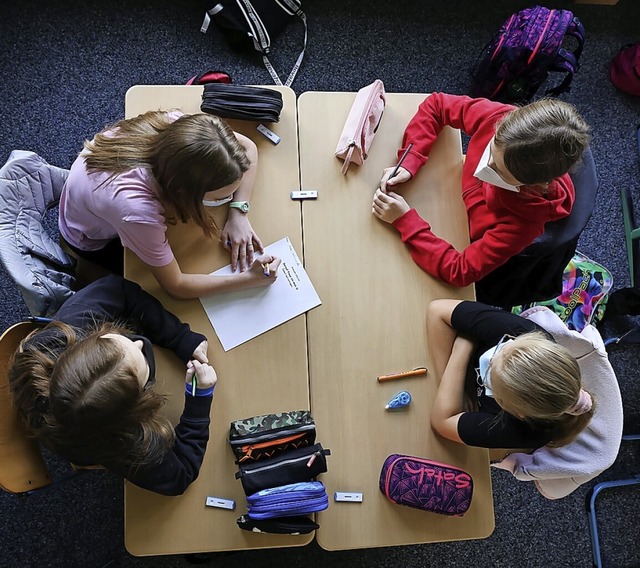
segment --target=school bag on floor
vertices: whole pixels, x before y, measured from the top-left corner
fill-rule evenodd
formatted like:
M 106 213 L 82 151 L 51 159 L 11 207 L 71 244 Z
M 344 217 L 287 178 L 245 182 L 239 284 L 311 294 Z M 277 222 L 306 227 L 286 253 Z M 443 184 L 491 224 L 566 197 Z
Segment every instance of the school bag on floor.
M 264 65 L 277 85 L 291 86 L 303 60 L 307 42 L 307 23 L 306 16 L 301 7 L 301 0 L 220 0 L 207 10 L 201 28 L 202 33 L 206 33 L 211 22 L 216 26 L 231 48 L 237 51 L 249 50 L 253 49 L 262 55 Z M 304 37 L 302 49 L 292 69 L 283 83 L 268 57 L 271 52 L 273 38 L 282 33 L 294 16 L 300 19 L 304 27 Z
M 546 306 L 556 313 L 569 329 L 580 332 L 589 324 L 597 325 L 604 317 L 608 296 L 613 284 L 613 278 L 609 270 L 580 252 L 578 250 L 565 269 L 563 276 L 563 292 L 555 298 L 548 300 L 525 304 L 512 308 L 512 313 L 519 314 L 534 306 Z
M 640 42 L 623 46 L 612 60 L 610 64 L 610 78 L 613 84 L 619 89 L 625 92 L 636 96 L 640 96 Z
M 497 33 L 482 51 L 472 72 L 471 96 L 482 97 L 506 103 L 530 101 L 543 84 L 551 72 L 563 73 L 564 77 L 560 83 L 546 91 L 545 95 L 556 96 L 569 89 L 575 73 L 578 69 L 578 64 L 585 40 L 585 31 L 581 22 L 568 10 L 549 9 L 541 6 L 537 6 L 516 12 L 505 21 Z M 569 43 L 569 38 L 574 38 L 577 47 L 570 51 L 563 46 Z

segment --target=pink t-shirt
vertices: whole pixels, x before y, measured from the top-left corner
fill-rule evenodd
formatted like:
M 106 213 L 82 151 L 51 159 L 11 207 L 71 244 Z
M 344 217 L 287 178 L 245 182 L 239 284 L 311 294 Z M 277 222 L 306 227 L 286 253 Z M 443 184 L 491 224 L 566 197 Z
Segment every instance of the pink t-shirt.
M 174 256 L 166 237 L 166 224 L 163 207 L 158 198 L 158 184 L 148 168 L 135 168 L 109 179 L 112 174 L 103 172 L 88 172 L 82 152 L 74 162 L 62 192 L 59 207 L 59 229 L 65 240 L 77 248 L 88 251 L 96 251 L 104 247 L 114 238 L 119 237 L 122 244 L 133 251 L 142 261 L 151 266 L 165 266 L 173 260 Z M 171 112 L 169 117 L 176 119 L 183 113 Z

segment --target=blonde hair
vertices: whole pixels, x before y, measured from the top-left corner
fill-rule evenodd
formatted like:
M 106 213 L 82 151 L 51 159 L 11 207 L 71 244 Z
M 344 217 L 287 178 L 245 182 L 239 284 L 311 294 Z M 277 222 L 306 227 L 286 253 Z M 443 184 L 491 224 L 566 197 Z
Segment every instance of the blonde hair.
M 566 348 L 549 339 L 541 332 L 535 331 L 520 336 L 504 345 L 496 354 L 491 362 L 491 383 L 494 397 L 502 409 L 512 415 L 523 420 L 540 424 L 548 428 L 551 432 L 552 439 L 548 446 L 557 447 L 568 444 L 588 425 L 596 406 L 593 401 L 589 410 L 577 415 L 568 413 L 575 409 L 577 403 L 581 398 L 581 374 L 577 361 Z
M 204 194 L 226 186 L 239 180 L 251 165 L 245 150 L 229 127 L 219 117 L 203 113 L 184 115 L 173 121 L 167 113 L 162 111 L 151 111 L 136 117 L 120 121 L 103 129 L 93 140 L 84 142 L 84 156 L 87 170 L 112 173 L 114 177 L 137 167 L 150 168 L 159 187 L 158 200 L 166 207 L 170 208 L 182 222 L 192 220 L 199 225 L 207 236 L 214 234 L 216 227 L 202 203 Z
M 542 99 L 514 110 L 505 115 L 496 128 L 494 142 L 504 153 L 504 163 L 510 174 L 523 184 L 545 184 L 570 171 L 579 161 L 590 140 L 589 127 L 573 105 L 556 99 Z

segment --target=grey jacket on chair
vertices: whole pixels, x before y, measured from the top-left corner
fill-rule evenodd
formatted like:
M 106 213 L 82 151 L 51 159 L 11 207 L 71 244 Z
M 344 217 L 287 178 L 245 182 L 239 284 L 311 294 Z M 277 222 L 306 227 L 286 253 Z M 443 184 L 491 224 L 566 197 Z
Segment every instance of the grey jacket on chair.
M 50 165 L 42 158 L 33 152 L 14 150 L 0 171 L 0 258 L 7 271 L 18 287 L 32 315 L 48 317 L 54 314 L 63 302 L 73 294 L 74 274 L 74 262 L 45 230 L 43 222 L 46 211 L 57 204 L 69 171 Z

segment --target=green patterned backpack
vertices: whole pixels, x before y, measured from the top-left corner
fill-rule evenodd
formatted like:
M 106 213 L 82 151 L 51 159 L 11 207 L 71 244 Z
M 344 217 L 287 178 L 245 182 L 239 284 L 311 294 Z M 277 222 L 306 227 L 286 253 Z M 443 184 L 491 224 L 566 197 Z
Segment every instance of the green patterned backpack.
M 608 269 L 578 251 L 577 251 L 565 269 L 563 275 L 563 290 L 561 294 L 553 299 L 526 304 L 512 308 L 512 313 L 520 315 L 524 310 L 534 306 L 546 306 L 553 310 L 567 326 L 571 330 L 582 331 L 586 325 L 599 323 L 604 316 L 608 294 L 613 285 L 613 278 Z

